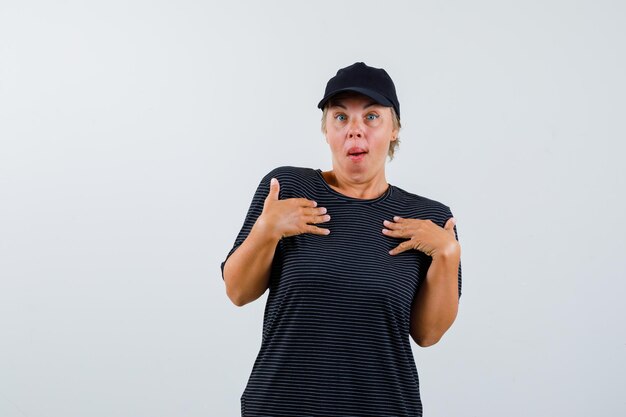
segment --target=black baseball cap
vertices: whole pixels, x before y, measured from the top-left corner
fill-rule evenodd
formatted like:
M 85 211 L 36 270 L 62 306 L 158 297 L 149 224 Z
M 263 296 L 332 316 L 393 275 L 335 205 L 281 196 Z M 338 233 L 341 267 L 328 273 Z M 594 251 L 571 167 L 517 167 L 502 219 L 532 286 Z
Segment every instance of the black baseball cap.
M 327 101 L 336 94 L 345 91 L 354 91 L 365 95 L 371 98 L 381 105 L 394 108 L 397 115 L 400 117 L 400 108 L 396 93 L 395 86 L 392 80 L 388 74 L 384 69 L 367 66 L 364 62 L 357 62 L 352 65 L 338 70 L 336 75 L 328 81 L 323 99 L 318 103 L 318 108 L 323 109 Z

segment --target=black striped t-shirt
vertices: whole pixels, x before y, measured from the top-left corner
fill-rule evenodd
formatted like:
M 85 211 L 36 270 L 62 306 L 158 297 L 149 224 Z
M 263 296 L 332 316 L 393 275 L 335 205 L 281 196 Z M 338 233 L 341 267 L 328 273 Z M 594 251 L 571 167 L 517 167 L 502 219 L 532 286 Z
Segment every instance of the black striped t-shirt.
M 450 208 L 442 203 L 406 191 L 390 184 L 385 193 L 375 199 L 360 199 L 346 196 L 330 187 L 318 169 L 282 165 L 265 175 L 257 188 L 244 222 L 232 248 L 221 265 L 222 273 L 227 259 L 245 239 L 263 209 L 272 176 L 280 182 L 279 199 L 306 198 L 317 202 L 317 207 L 326 207 L 331 220 L 315 225 L 332 230 L 329 235 L 303 234 L 283 238 L 277 245 L 271 269 L 269 292 L 265 308 L 260 349 L 241 399 L 242 417 L 368 416 L 421 417 L 422 413 L 418 374 L 411 348 L 409 330 L 411 304 L 432 260 L 430 256 L 413 249 L 394 255 L 387 253 L 405 240 L 382 234 L 383 220 L 393 221 L 393 217 L 428 219 L 442 227 L 452 215 Z M 457 274 L 459 298 L 461 294 L 461 265 Z

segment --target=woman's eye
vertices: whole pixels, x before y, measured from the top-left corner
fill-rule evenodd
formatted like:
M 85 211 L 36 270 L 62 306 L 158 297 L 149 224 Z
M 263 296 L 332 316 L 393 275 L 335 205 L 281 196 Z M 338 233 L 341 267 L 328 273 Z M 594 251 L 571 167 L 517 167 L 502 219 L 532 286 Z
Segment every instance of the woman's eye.
M 346 119 L 345 115 L 341 114 L 339 114 L 335 116 L 336 119 L 340 121 L 344 121 Z
M 368 120 L 372 121 L 373 120 L 377 119 L 379 116 L 379 115 L 371 113 L 366 116 Z

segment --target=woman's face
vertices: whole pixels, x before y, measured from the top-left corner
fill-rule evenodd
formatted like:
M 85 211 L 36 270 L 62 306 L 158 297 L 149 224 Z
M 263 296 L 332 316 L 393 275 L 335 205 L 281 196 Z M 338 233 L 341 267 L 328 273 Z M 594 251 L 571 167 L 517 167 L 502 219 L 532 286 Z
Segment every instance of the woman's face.
M 328 109 L 326 119 L 326 141 L 330 146 L 333 156 L 333 168 L 342 170 L 346 175 L 371 174 L 365 176 L 370 178 L 379 173 L 383 172 L 389 148 L 390 142 L 396 138 L 398 131 L 393 126 L 391 108 L 380 105 L 370 98 L 363 95 L 354 95 L 343 98 L 339 97 L 332 100 L 332 106 Z M 366 152 L 359 155 L 352 155 L 356 152 Z

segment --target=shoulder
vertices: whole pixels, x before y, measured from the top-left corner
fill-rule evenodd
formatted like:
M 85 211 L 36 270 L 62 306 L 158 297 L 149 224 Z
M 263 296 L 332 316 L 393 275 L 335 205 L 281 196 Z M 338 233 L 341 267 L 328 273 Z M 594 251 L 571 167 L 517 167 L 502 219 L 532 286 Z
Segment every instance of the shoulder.
M 396 186 L 396 197 L 406 206 L 411 208 L 413 212 L 412 215 L 418 218 L 429 218 L 442 226 L 448 218 L 453 216 L 450 207 L 446 204 L 440 201 L 425 196 L 410 192 Z
M 274 168 L 270 171 L 264 176 L 263 180 L 269 183 L 272 178 L 277 178 L 279 182 L 283 179 L 287 180 L 296 179 L 300 179 L 308 177 L 315 175 L 315 171 L 313 168 L 294 166 L 285 165 L 283 166 L 279 166 Z
M 450 208 L 447 205 L 437 200 L 421 195 L 407 191 L 395 185 L 395 191 L 396 189 L 399 198 L 409 203 L 413 203 L 424 207 L 444 209 Z
M 267 172 L 260 182 L 258 189 L 265 195 L 269 193 L 271 178 L 277 178 L 279 185 L 279 198 L 282 199 L 304 196 L 302 190 L 310 188 L 315 180 L 316 171 L 311 168 L 285 165 L 276 167 Z

